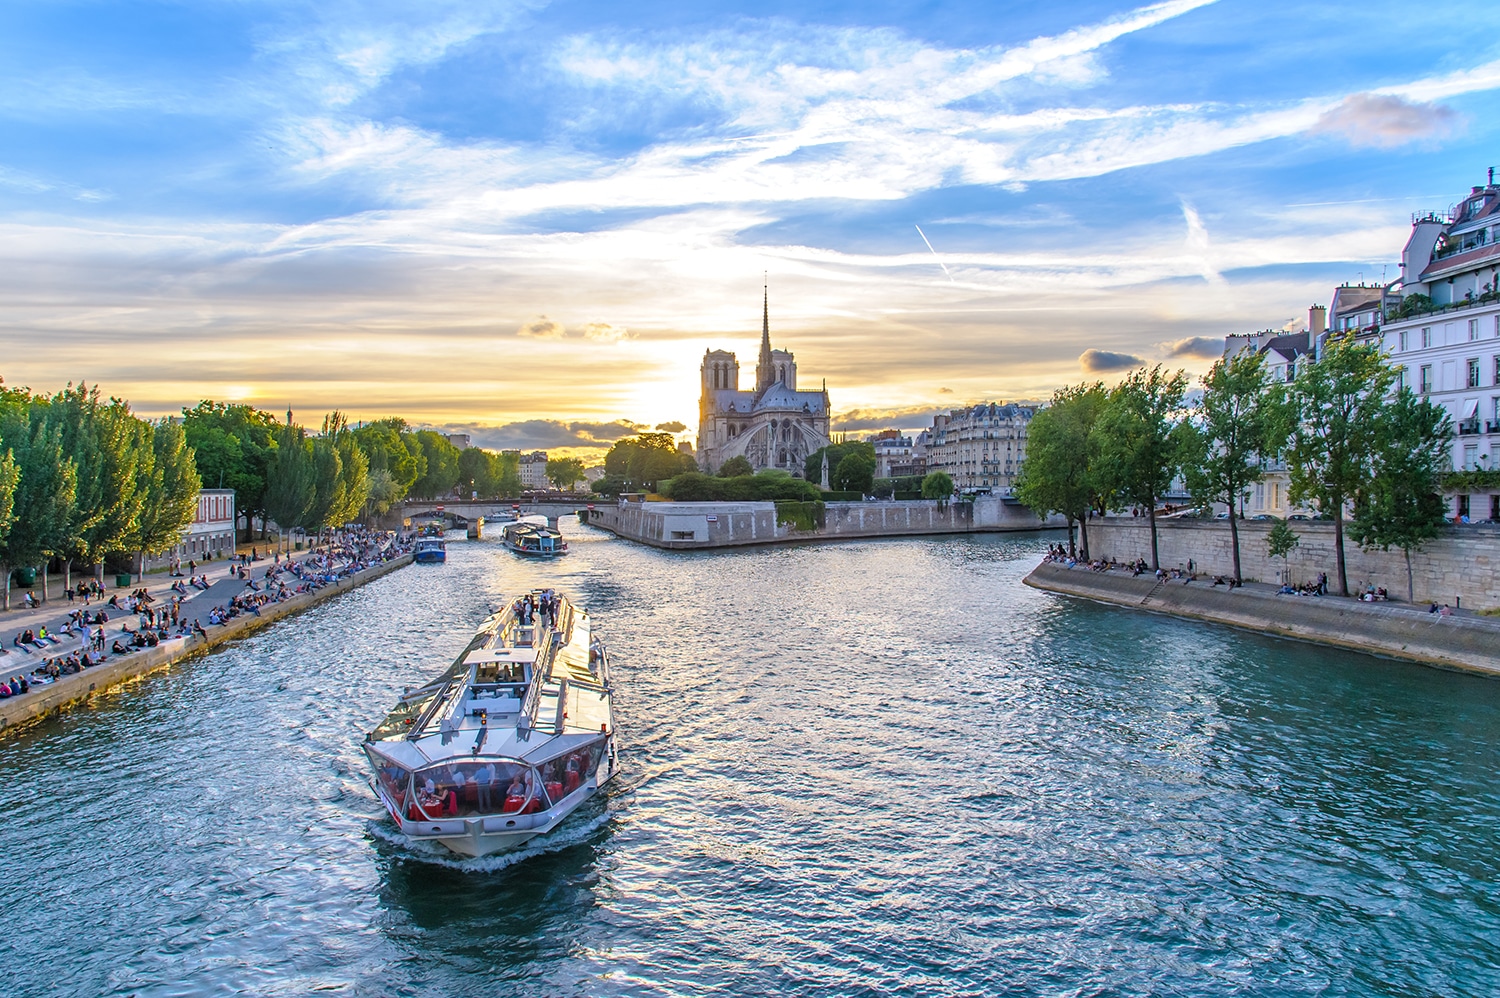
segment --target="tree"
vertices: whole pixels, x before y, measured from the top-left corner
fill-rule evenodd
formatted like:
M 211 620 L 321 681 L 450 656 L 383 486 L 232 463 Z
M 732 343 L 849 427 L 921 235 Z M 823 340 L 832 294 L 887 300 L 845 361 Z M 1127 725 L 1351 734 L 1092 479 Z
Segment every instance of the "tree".
M 869 492 L 873 484 L 876 461 L 862 452 L 856 451 L 847 453 L 841 458 L 831 476 L 832 483 L 837 490 L 864 494 Z
M 1320 358 L 1303 366 L 1285 398 L 1282 433 L 1288 434 L 1289 499 L 1294 503 L 1311 503 L 1334 520 L 1336 565 L 1340 595 L 1349 596 L 1344 545 L 1344 514 L 1346 504 L 1366 487 L 1373 475 L 1374 455 L 1380 441 L 1383 408 L 1396 375 L 1375 344 L 1361 345 L 1348 336 L 1329 339 Z
M 77 477 L 73 460 L 63 455 L 61 428 L 48 419 L 46 398 L 35 398 L 18 405 L 6 405 L 0 413 L 0 445 L 11 455 L 16 467 L 16 483 L 12 501 L 12 522 L 4 537 L 0 539 L 0 572 L 4 579 L 3 609 L 9 609 L 11 573 L 16 566 L 32 565 L 60 551 L 68 542 L 73 524 Z
M 1090 512 L 1101 505 L 1091 454 L 1094 445 L 1093 428 L 1109 396 L 1101 382 L 1090 385 L 1073 386 L 1056 391 L 1050 404 L 1036 413 L 1027 429 L 1027 452 L 1015 485 L 1015 496 L 1043 519 L 1056 511 L 1067 519 L 1070 555 L 1074 553 L 1073 524 L 1081 524 L 1082 558 L 1089 560 L 1087 523 Z
M 1274 437 L 1273 429 L 1278 412 L 1269 391 L 1263 355 L 1247 351 L 1227 360 L 1219 360 L 1202 380 L 1203 394 L 1190 419 L 1178 424 L 1179 458 L 1187 486 L 1195 501 L 1206 506 L 1221 502 L 1228 506 L 1235 583 L 1243 582 L 1238 524 L 1238 506 L 1246 490 L 1263 477 L 1263 460 Z
M 301 426 L 288 425 L 278 431 L 267 471 L 264 499 L 266 515 L 277 523 L 284 538 L 289 538 L 289 530 L 302 524 L 314 501 L 316 474 L 310 444 Z
M 1286 520 L 1278 519 L 1266 536 L 1268 556 L 1273 557 L 1282 557 L 1284 562 L 1282 577 L 1283 584 L 1289 584 L 1289 553 L 1300 545 L 1300 538 L 1290 527 Z
M 163 550 L 178 543 L 196 514 L 201 484 L 193 450 L 187 446 L 184 427 L 170 420 L 164 419 L 153 424 L 145 424 L 153 456 L 149 466 L 144 461 L 138 466 L 144 474 L 142 486 L 145 492 L 139 517 L 130 538 L 130 546 L 139 553 L 142 571 L 146 554 Z
M 322 438 L 338 460 L 334 486 L 327 506 L 317 524 L 320 529 L 334 529 L 356 520 L 364 507 L 369 494 L 368 459 L 358 444 L 343 413 L 336 410 L 324 418 Z
M 375 516 L 383 516 L 400 497 L 392 473 L 386 468 L 374 469 L 368 473 L 369 487 L 367 499 L 367 510 Z
M 748 459 L 742 455 L 737 455 L 724 462 L 718 472 L 719 477 L 729 478 L 753 475 L 754 470 Z
M 1150 526 L 1152 569 L 1160 568 L 1155 510 L 1159 498 L 1170 485 L 1177 467 L 1177 444 L 1172 436 L 1173 418 L 1181 408 L 1187 376 L 1181 371 L 1166 375 L 1159 364 L 1148 371 L 1137 369 L 1112 390 L 1092 432 L 1096 438 L 1101 491 L 1146 509 Z
M 482 448 L 471 447 L 461 451 L 458 460 L 458 477 L 457 488 L 463 497 L 490 498 L 496 494 L 495 456 Z
M 547 464 L 546 474 L 549 480 L 560 490 L 566 490 L 571 488 L 573 484 L 583 478 L 584 465 L 581 460 L 574 458 L 550 459 Z
M 414 436 L 425 460 L 424 470 L 411 486 L 411 494 L 420 498 L 431 499 L 444 497 L 452 494 L 459 481 L 459 463 L 460 451 L 441 434 L 430 430 L 420 430 Z
M 642 432 L 633 437 L 621 439 L 615 443 L 605 457 L 606 472 L 640 488 L 656 489 L 658 483 L 683 472 L 696 470 L 696 463 L 692 457 L 678 451 L 671 434 L 660 432 Z
M 1371 476 L 1355 493 L 1350 533 L 1363 548 L 1387 550 L 1394 546 L 1401 548 L 1405 556 L 1409 601 L 1415 599 L 1411 554 L 1440 533 L 1446 521 L 1446 507 L 1441 495 L 1441 476 L 1448 468 L 1452 422 L 1444 408 L 1414 394 L 1410 388 L 1403 388 L 1384 405 Z
M 406 423 L 398 418 L 389 418 L 362 425 L 352 432 L 366 456 L 370 471 L 384 470 L 389 472 L 396 495 L 392 502 L 405 497 L 416 482 L 426 472 L 426 460 L 419 441 L 414 434 L 406 432 Z
M 0 457 L 0 544 L 4 543 L 14 519 L 14 508 L 15 494 L 19 479 L 19 472 L 14 457 L 13 451 L 8 449 Z
M 245 517 L 245 540 L 249 540 L 255 519 L 266 520 L 265 498 L 268 465 L 275 445 L 279 424 L 274 414 L 242 404 L 226 404 L 203 400 L 195 408 L 183 410 L 183 428 L 188 446 L 193 449 L 197 468 L 204 487 L 234 489 L 237 513 Z
M 926 475 L 922 481 L 921 492 L 923 499 L 946 499 L 952 496 L 954 489 L 953 479 L 946 472 L 935 471 Z
M 343 499 L 341 474 L 342 462 L 336 444 L 329 438 L 324 436 L 310 439 L 313 489 L 311 500 L 306 511 L 297 524 L 307 530 L 319 532 L 332 526 Z
M 117 398 L 101 401 L 97 387 L 92 389 L 81 383 L 57 394 L 47 404 L 48 417 L 60 430 L 62 451 L 75 462 L 77 482 L 73 521 L 63 549 L 65 585 L 70 585 L 70 569 L 74 558 L 95 567 L 96 577 L 102 580 L 104 558 L 110 553 L 128 550 L 130 534 L 137 528 L 154 457 L 145 425 L 131 414 L 127 403 Z
M 495 479 L 494 492 L 497 497 L 511 497 L 520 495 L 524 488 L 519 469 L 520 455 L 518 451 L 503 451 L 496 456 L 492 466 L 492 473 Z
M 873 443 L 868 441 L 849 441 L 843 443 L 831 444 L 808 455 L 804 462 L 804 477 L 811 482 L 821 483 L 823 458 L 826 454 L 830 471 L 830 484 L 833 484 L 837 469 L 845 457 L 853 452 L 867 456 L 873 465 L 877 462 Z

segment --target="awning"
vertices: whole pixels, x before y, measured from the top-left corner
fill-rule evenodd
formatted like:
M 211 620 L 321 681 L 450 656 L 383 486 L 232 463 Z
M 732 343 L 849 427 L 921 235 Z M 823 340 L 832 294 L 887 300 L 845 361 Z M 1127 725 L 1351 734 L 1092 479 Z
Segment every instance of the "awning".
M 1465 399 L 1463 402 L 1462 418 L 1467 420 L 1477 418 L 1478 413 L 1479 399 Z
M 464 660 L 466 664 L 484 664 L 504 662 L 516 662 L 529 663 L 534 662 L 537 656 L 537 648 L 504 648 L 500 649 L 480 649 L 469 653 Z

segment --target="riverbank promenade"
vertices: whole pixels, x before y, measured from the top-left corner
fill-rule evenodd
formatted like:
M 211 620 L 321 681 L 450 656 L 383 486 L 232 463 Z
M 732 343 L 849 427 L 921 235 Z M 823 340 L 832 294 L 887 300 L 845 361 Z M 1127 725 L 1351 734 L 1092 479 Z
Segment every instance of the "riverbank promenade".
M 376 544 L 363 537 L 357 546 L 338 541 L 280 561 L 262 558 L 242 568 L 238 562 L 221 562 L 199 567 L 198 578 L 206 577 L 207 589 L 189 585 L 187 578 L 155 577 L 127 589 L 111 590 L 117 605 L 95 597 L 86 608 L 81 598 L 70 603 L 66 598 L 0 613 L 0 680 L 14 689 L 25 678 L 29 690 L 0 699 L 0 732 L 33 721 L 98 692 L 208 650 L 409 562 L 410 541 L 393 535 Z M 160 611 L 180 596 L 180 628 L 160 624 L 150 629 L 145 615 L 130 608 L 142 589 L 150 600 L 139 609 Z M 83 610 L 92 618 L 102 611 L 107 622 L 65 631 L 72 613 Z M 50 661 L 72 667 L 48 681 L 37 674 Z M 140 648 L 131 644 L 136 634 L 148 629 L 158 632 L 157 642 Z M 102 650 L 87 637 L 102 627 L 104 637 Z M 80 668 L 75 664 L 87 651 L 92 665 Z
M 1045 560 L 1023 580 L 1033 588 L 1138 609 L 1228 625 L 1252 631 L 1448 668 L 1500 676 L 1500 620 L 1450 608 L 1430 613 L 1429 606 L 1388 601 L 1368 602 L 1352 597 L 1290 593 L 1269 584 L 1251 583 L 1231 588 L 1226 584 L 1214 585 L 1215 576 L 1170 574 L 1160 579 L 1148 572 L 1136 575 L 1129 567 Z

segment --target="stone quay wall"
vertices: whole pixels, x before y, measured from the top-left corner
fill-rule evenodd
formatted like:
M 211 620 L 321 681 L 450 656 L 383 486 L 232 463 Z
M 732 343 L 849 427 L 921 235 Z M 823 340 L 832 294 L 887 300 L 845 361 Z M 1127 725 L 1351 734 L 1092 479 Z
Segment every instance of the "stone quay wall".
M 53 715 L 98 693 L 211 651 L 229 642 L 241 639 L 271 624 L 411 563 L 413 555 L 407 554 L 380 565 L 373 566 L 314 592 L 301 594 L 281 603 L 262 607 L 260 616 L 244 615 L 222 625 L 210 626 L 207 637 L 191 635 L 123 656 L 114 656 L 104 664 L 60 678 L 54 682 L 25 694 L 0 701 L 0 732 L 9 732 Z
M 916 500 L 882 502 L 827 502 L 823 527 L 801 531 L 791 524 L 779 524 L 774 502 L 622 502 L 616 505 L 600 505 L 588 512 L 588 522 L 625 538 L 665 549 L 699 549 L 837 539 L 1050 529 L 1063 525 L 1059 517 L 1045 522 L 1024 507 L 995 497 L 981 496 L 971 503 Z
M 1095 572 L 1082 565 L 1070 569 L 1064 564 L 1043 562 L 1024 580 L 1027 585 L 1051 592 L 1242 628 L 1247 630 L 1438 666 L 1500 676 L 1500 620 L 1467 616 L 1443 616 L 1406 605 L 1361 602 L 1354 599 L 1282 596 L 1266 588 L 1213 588 L 1201 580 L 1185 585 L 1179 579 L 1159 583 L 1151 574 L 1134 577 L 1123 571 Z
M 1482 610 L 1500 606 L 1500 524 L 1454 525 L 1412 555 L 1414 597 L 1418 602 L 1457 603 L 1466 609 Z M 1190 558 L 1198 574 L 1229 575 L 1233 567 L 1231 536 L 1227 520 L 1191 520 L 1157 520 L 1160 563 L 1163 568 L 1185 567 Z M 1337 579 L 1333 524 L 1327 521 L 1292 521 L 1290 525 L 1301 542 L 1287 559 L 1286 570 L 1292 584 L 1316 580 L 1320 572 Z M 1407 593 L 1406 563 L 1402 551 L 1363 551 L 1346 534 L 1345 551 L 1349 587 L 1385 587 L 1393 598 L 1404 600 Z M 1144 519 L 1109 517 L 1089 521 L 1090 555 L 1124 562 L 1142 558 L 1151 561 L 1149 524 Z M 1242 572 L 1246 580 L 1278 584 L 1282 581 L 1283 561 L 1267 554 L 1266 537 L 1273 523 L 1252 520 L 1239 523 Z

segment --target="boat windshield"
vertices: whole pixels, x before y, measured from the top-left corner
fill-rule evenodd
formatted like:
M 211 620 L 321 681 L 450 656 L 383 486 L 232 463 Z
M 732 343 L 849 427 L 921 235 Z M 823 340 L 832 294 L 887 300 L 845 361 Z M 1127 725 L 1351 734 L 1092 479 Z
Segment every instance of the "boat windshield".
M 544 792 L 536 772 L 532 767 L 512 759 L 480 758 L 437 764 L 418 770 L 412 778 L 413 797 L 407 812 L 409 818 L 420 820 L 504 813 L 531 813 L 549 808 L 551 804 Z
M 367 755 L 375 771 L 379 786 L 398 811 L 404 807 L 409 790 L 411 772 L 366 747 Z
M 404 698 L 369 735 L 370 741 L 382 741 L 406 736 L 440 690 L 440 687 L 427 687 Z

